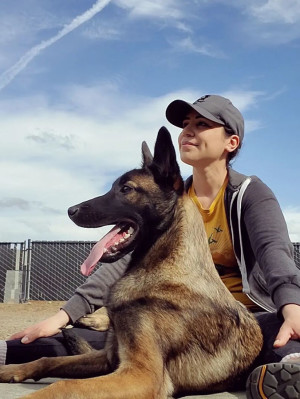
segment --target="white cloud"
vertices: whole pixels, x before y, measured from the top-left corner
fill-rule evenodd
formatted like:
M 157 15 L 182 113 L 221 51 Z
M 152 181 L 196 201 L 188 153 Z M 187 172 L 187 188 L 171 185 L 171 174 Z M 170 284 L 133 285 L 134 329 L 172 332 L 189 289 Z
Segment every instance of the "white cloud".
M 206 21 L 199 22 L 202 16 L 206 14 L 212 7 L 218 7 L 218 3 L 231 8 L 239 9 L 239 20 L 235 25 L 236 35 L 243 37 L 245 32 L 257 40 L 260 39 L 257 43 L 272 44 L 272 45 L 291 41 L 298 37 L 300 33 L 299 23 L 300 19 L 300 5 L 299 0 L 253 0 L 246 2 L 243 0 L 232 0 L 230 3 L 225 0 L 212 0 L 190 1 L 183 2 L 176 0 L 146 0 L 142 1 L 136 0 L 114 0 L 115 4 L 122 8 L 129 10 L 130 16 L 136 18 L 150 18 L 154 21 L 162 21 L 166 25 L 173 26 L 180 31 L 187 32 L 191 35 L 197 31 L 197 38 L 201 30 L 201 26 L 205 26 Z M 187 39 L 183 39 L 182 43 L 191 51 L 212 54 L 216 52 L 216 56 L 225 56 L 219 51 L 215 50 L 209 45 L 203 45 L 195 44 L 195 40 Z M 205 35 L 205 31 L 203 31 L 203 38 Z M 211 41 L 208 37 L 205 39 Z
M 171 26 L 180 32 L 188 33 L 192 33 L 193 30 L 191 26 L 185 22 L 186 19 L 184 15 L 180 10 L 180 3 L 173 2 L 174 4 L 169 9 L 167 3 L 158 2 L 156 3 L 152 1 L 148 3 L 147 1 L 138 2 L 132 1 L 133 2 L 115 0 L 115 3 L 121 8 L 129 12 L 129 18 L 124 18 L 120 16 L 117 18 L 112 18 L 108 20 L 97 19 L 89 24 L 83 32 L 84 36 L 90 39 L 109 40 L 124 40 L 125 38 L 130 41 L 135 40 L 140 40 L 140 37 L 136 36 L 132 36 L 129 32 L 131 23 L 137 20 L 147 19 L 150 23 L 159 24 L 159 29 Z
M 241 17 L 246 14 L 252 16 L 251 22 L 253 23 L 257 22 L 263 24 L 275 24 L 280 23 L 289 25 L 297 23 L 300 19 L 300 4 L 299 0 L 251 0 L 246 2 L 243 0 L 232 0 L 229 2 L 226 0 L 204 0 L 205 4 L 215 5 L 219 3 L 230 7 L 234 7 L 241 10 Z
M 168 40 L 170 45 L 175 49 L 181 51 L 188 53 L 196 53 L 215 58 L 225 58 L 225 54 L 221 51 L 215 48 L 210 44 L 209 44 L 207 39 L 203 40 L 206 44 L 196 44 L 190 36 L 189 36 L 182 39 L 170 40 Z
M 263 125 L 261 121 L 260 120 L 246 119 L 245 120 L 245 134 L 262 129 Z
M 106 189 L 101 185 L 108 182 L 104 178 L 96 182 L 91 181 L 87 173 L 78 171 L 73 163 L 74 171 L 62 166 L 59 158 L 53 157 L 53 163 L 43 163 L 43 159 L 24 160 L 12 157 L 11 153 L 12 162 L 1 162 L 1 169 L 9 171 L 9 173 L 0 175 L 0 183 L 2 187 L 0 205 L 0 214 L 1 224 L 0 241 L 21 241 L 28 238 L 39 239 L 75 239 L 77 234 L 77 239 L 85 238 L 96 239 L 95 232 L 77 228 L 69 221 L 67 214 L 67 208 L 86 199 L 96 196 Z M 59 231 L 64 231 L 66 235 L 60 235 Z
M 232 102 L 242 113 L 247 110 L 257 106 L 259 101 L 264 98 L 265 94 L 265 93 L 261 91 L 257 91 L 233 89 L 234 90 L 228 90 L 220 94 L 225 97 L 229 98 Z
M 23 10 L 21 4 L 18 12 L 5 11 L 0 13 L 0 45 L 5 44 L 11 45 L 12 43 L 16 46 L 16 41 L 20 41 L 21 38 L 28 43 L 32 41 L 36 33 L 48 29 L 58 28 L 60 25 L 59 17 L 48 12 L 45 7 L 41 6 L 39 3 L 35 3 L 34 6 Z
M 245 8 L 244 2 L 240 3 L 241 12 L 249 17 L 243 21 L 242 29 L 259 44 L 274 46 L 292 42 L 300 37 L 300 4 L 299 0 L 265 0 L 262 5 L 262 1 L 253 0 L 253 3 L 248 3 Z
M 157 0 L 142 0 L 144 1 L 136 0 L 114 0 L 115 4 L 122 8 L 130 10 L 130 15 L 134 17 L 147 17 L 163 19 L 180 19 L 183 14 L 181 10 L 182 5 L 183 4 L 175 0 L 163 0 L 165 1 Z
M 292 242 L 300 242 L 300 207 L 296 207 L 292 208 L 290 207 L 283 210 L 284 215 L 288 226 L 289 235 Z
M 112 22 L 100 21 L 102 22 L 92 23 L 83 31 L 83 35 L 88 38 L 90 39 L 115 40 L 119 40 L 123 38 L 120 29 L 120 27 L 112 26 Z
M 123 114 L 128 108 L 132 106 L 135 100 L 133 96 L 130 97 L 129 102 L 127 97 L 120 93 L 119 86 L 117 81 L 106 81 L 99 84 L 95 83 L 91 86 L 76 85 L 74 84 L 67 87 L 62 87 L 60 91 L 60 96 L 61 108 L 63 109 L 66 107 L 81 115 L 88 116 L 93 116 L 97 119 L 105 121 L 107 118 L 111 118 L 118 113 Z
M 149 100 L 136 107 L 134 98 L 124 98 L 120 101 L 119 92 L 105 96 L 106 89 L 98 91 L 105 97 L 96 98 L 88 87 L 77 88 L 72 91 L 65 90 L 71 97 L 75 90 L 79 96 L 74 103 L 70 103 L 63 109 L 58 110 L 50 107 L 47 100 L 39 96 L 23 101 L 19 99 L 16 106 L 10 101 L 10 108 L 7 103 L 2 102 L 1 107 L 3 111 L 0 121 L 0 131 L 4 133 L 1 148 L 1 169 L 8 172 L 0 175 L 1 194 L 0 201 L 0 209 L 1 227 L 0 240 L 22 240 L 27 238 L 40 239 L 77 239 L 98 238 L 93 231 L 86 231 L 70 224 L 66 212 L 69 206 L 104 193 L 118 175 L 140 164 L 140 148 L 142 140 L 154 141 L 155 132 L 161 124 L 153 115 L 154 108 Z M 98 101 L 89 102 L 90 113 L 86 113 L 86 104 L 77 100 L 89 96 Z M 144 112 L 145 118 L 135 118 L 135 111 L 139 114 Z M 157 116 L 163 121 L 163 115 L 155 110 Z M 71 107 L 76 109 L 76 114 L 67 109 Z M 48 210 L 57 210 L 56 214 Z M 95 94 L 99 87 L 95 87 Z M 105 108 L 100 106 L 106 104 Z
M 252 6 L 250 5 L 249 9 L 253 16 L 257 18 L 260 22 L 265 24 L 274 23 L 295 24 L 300 21 L 300 4 L 299 0 L 269 0 L 262 4 Z
M 249 91 L 233 90 L 229 90 L 220 94 L 225 97 L 229 98 L 232 102 L 243 114 L 250 109 L 257 107 L 260 102 L 266 99 L 266 93 L 259 91 Z M 245 133 L 247 134 L 259 130 L 264 126 L 260 120 L 247 119 L 244 114 L 245 120 Z
M 201 5 L 205 4 L 208 9 L 211 7 L 218 7 L 218 4 L 236 10 L 239 14 L 234 23 L 234 30 L 237 40 L 241 39 L 242 46 L 246 45 L 249 40 L 257 46 L 265 45 L 270 46 L 279 45 L 292 42 L 300 37 L 300 4 L 299 0 L 252 0 L 248 1 L 242 0 L 231 0 L 229 3 L 228 0 L 202 0 Z M 229 31 L 232 29 L 232 26 L 227 26 Z
M 98 239 L 100 233 L 96 230 L 82 229 L 72 224 L 67 215 L 67 207 L 104 193 L 108 190 L 111 184 L 120 174 L 140 165 L 141 142 L 146 139 L 152 151 L 158 128 L 163 125 L 170 129 L 176 149 L 179 130 L 165 121 L 164 110 L 172 100 L 179 98 L 192 102 L 205 93 L 189 88 L 173 92 L 154 98 L 139 96 L 133 96 L 128 93 L 121 94 L 116 84 L 105 83 L 94 87 L 76 86 L 62 88 L 56 107 L 51 106 L 46 96 L 41 95 L 0 103 L 0 130 L 3 134 L 0 167 L 5 172 L 0 174 L 0 220 L 1 226 L 0 241 L 22 241 L 28 238 L 42 240 Z M 221 94 L 230 96 L 236 106 L 246 112 L 264 97 L 262 93 L 253 91 L 232 91 Z M 188 176 L 192 170 L 186 165 L 180 164 L 183 176 Z M 297 234 L 300 228 L 297 224 L 291 234 Z
M 41 131 L 36 134 L 32 134 L 27 136 L 26 139 L 34 143 L 37 143 L 41 145 L 45 145 L 49 148 L 59 148 L 63 147 L 70 150 L 74 148 L 72 141 L 73 136 L 71 135 L 60 135 L 50 132 L 45 131 Z
M 142 0 L 144 1 L 136 0 L 113 0 L 114 3 L 121 8 L 129 11 L 129 16 L 133 19 L 149 19 L 156 23 L 159 22 L 162 27 L 171 26 L 180 31 L 187 33 L 187 32 L 191 33 L 193 30 L 190 20 L 191 16 L 187 18 L 189 14 L 189 7 L 181 1 L 175 0 Z

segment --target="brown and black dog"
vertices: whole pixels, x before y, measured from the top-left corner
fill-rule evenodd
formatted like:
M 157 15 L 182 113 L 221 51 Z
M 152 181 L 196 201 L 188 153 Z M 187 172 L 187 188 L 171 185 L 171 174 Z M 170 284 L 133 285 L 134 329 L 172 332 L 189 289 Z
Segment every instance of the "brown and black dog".
M 59 381 L 23 398 L 31 399 L 166 399 L 186 393 L 213 392 L 237 388 L 251 367 L 261 348 L 262 335 L 254 317 L 245 307 L 235 300 L 221 281 L 212 260 L 201 216 L 185 191 L 170 134 L 165 128 L 161 128 L 158 134 L 153 158 L 146 144 L 142 144 L 143 166 L 121 176 L 106 194 L 68 209 L 71 219 L 80 226 L 89 227 L 117 224 L 103 241 L 99 242 L 83 269 L 88 275 L 101 256 L 101 262 L 113 262 L 132 250 L 131 259 L 126 274 L 112 287 L 107 307 L 110 320 L 110 332 L 104 349 L 79 355 L 41 359 L 25 364 L 0 366 L 0 382 L 18 382 L 31 378 L 36 380 L 46 377 L 78 378 Z

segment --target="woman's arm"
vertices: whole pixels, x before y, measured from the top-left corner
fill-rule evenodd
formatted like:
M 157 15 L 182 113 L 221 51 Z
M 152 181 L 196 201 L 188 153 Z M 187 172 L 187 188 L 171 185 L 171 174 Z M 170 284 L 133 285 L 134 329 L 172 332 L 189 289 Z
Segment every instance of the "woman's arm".
M 68 315 L 65 311 L 61 309 L 54 315 L 21 331 L 12 335 L 8 340 L 21 339 L 22 344 L 29 343 L 39 338 L 52 336 L 60 332 L 60 329 L 69 323 L 70 320 Z
M 100 268 L 85 281 L 80 287 L 76 289 L 75 294 L 61 307 L 69 316 L 72 323 L 73 323 L 81 317 L 87 314 L 92 313 L 97 309 L 105 305 L 107 297 L 111 288 L 124 274 L 131 258 L 131 252 L 114 263 L 110 263 L 102 264 Z
M 38 338 L 47 337 L 51 336 L 59 332 L 61 328 L 70 323 L 73 323 L 81 317 L 94 311 L 104 305 L 110 289 L 124 274 L 131 258 L 131 254 L 128 254 L 116 262 L 109 264 L 104 264 L 92 275 L 76 290 L 74 295 L 70 298 L 56 314 L 19 332 L 12 335 L 8 340 L 17 339 L 21 339 L 21 343 L 28 343 L 32 342 Z
M 243 220 L 252 250 L 266 281 L 269 293 L 279 312 L 283 306 L 291 303 L 300 305 L 300 270 L 296 267 L 293 256 L 293 246 L 289 238 L 287 227 L 282 211 L 275 196 L 268 186 L 267 186 L 257 178 L 255 176 L 245 192 L 243 200 L 242 215 Z
M 268 290 L 278 311 L 283 316 L 283 323 L 277 336 L 274 343 L 274 347 L 282 347 L 291 339 L 300 339 L 300 271 L 295 264 L 293 254 L 293 246 L 289 238 L 288 232 L 285 220 L 280 207 L 276 198 L 272 191 L 263 183 L 257 177 L 249 187 L 250 189 L 245 197 L 245 202 L 243 211 L 244 221 L 254 255 L 264 275 Z

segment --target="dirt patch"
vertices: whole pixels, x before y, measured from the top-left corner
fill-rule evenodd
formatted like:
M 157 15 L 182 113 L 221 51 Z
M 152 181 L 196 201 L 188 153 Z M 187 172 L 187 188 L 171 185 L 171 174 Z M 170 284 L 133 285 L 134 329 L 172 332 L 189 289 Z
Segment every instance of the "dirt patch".
M 14 333 L 18 332 L 29 326 L 47 318 L 48 317 L 56 313 L 65 302 L 61 301 L 32 301 L 22 304 L 6 304 L 0 303 L 0 340 L 4 340 Z

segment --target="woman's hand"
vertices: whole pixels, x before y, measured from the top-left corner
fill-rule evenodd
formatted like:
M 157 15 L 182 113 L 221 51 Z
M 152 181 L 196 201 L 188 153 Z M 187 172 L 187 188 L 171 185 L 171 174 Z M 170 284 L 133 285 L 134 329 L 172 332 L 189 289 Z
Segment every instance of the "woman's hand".
M 21 339 L 21 343 L 27 344 L 32 342 L 38 338 L 44 337 L 48 337 L 59 333 L 62 327 L 68 324 L 70 320 L 68 314 L 62 309 L 54 315 L 17 333 L 13 334 L 8 340 Z
M 275 340 L 274 345 L 276 348 L 284 346 L 290 339 L 300 339 L 300 305 L 292 304 L 288 304 L 282 307 L 282 313 L 284 321 Z

